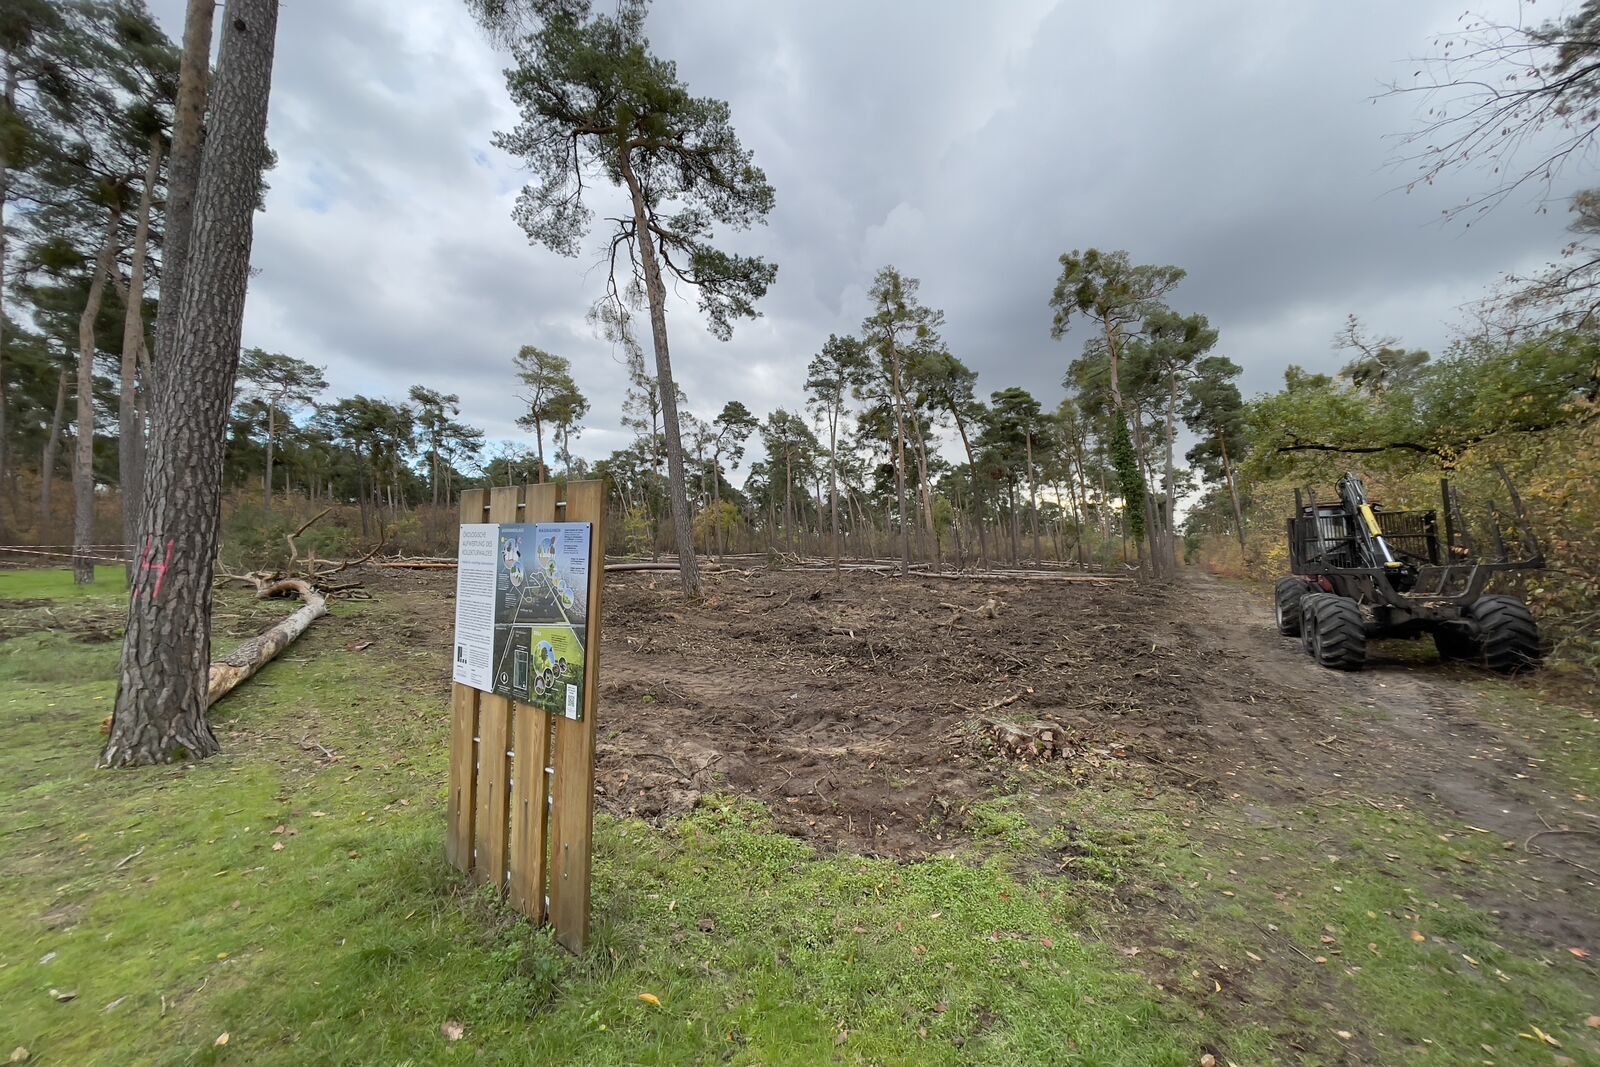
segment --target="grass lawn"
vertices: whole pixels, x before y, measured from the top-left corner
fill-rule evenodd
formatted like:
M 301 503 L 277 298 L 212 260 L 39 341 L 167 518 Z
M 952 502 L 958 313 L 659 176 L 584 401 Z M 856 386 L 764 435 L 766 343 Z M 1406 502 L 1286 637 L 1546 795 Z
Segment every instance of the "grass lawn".
M 593 948 L 574 959 L 443 862 L 447 666 L 405 639 L 406 594 L 346 604 L 212 712 L 225 753 L 206 762 L 126 773 L 92 769 L 113 692 L 122 604 L 116 569 L 88 594 L 59 572 L 0 574 L 0 874 L 0 1055 L 24 1046 L 36 1064 L 822 1063 L 1193 1065 L 1212 1052 L 1218 1064 L 1383 1062 L 1537 1064 L 1597 1062 L 1584 1016 L 1600 1010 L 1595 985 L 1566 961 L 1542 960 L 1501 939 L 1493 918 L 1449 891 L 1460 871 L 1499 878 L 1498 844 L 1474 835 L 1445 839 L 1421 818 L 1334 807 L 1306 814 L 1360 848 L 1330 857 L 1322 837 L 1195 810 L 1187 799 L 1129 779 L 1080 786 L 1044 771 L 1019 773 L 1008 796 L 973 799 L 977 838 L 964 857 L 906 864 L 819 854 L 769 828 L 762 808 L 722 798 L 665 827 L 602 817 L 597 821 Z M 216 623 L 220 648 L 260 629 L 284 609 L 224 593 Z M 1133 921 L 1125 900 L 1155 895 L 1164 903 Z M 1563 1045 L 1517 1037 L 1536 1025 Z

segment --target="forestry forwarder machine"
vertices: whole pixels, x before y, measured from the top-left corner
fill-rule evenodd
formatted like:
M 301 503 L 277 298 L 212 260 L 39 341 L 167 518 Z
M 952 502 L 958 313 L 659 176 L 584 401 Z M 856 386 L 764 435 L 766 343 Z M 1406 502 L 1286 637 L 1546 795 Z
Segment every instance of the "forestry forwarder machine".
M 1368 500 L 1361 480 L 1348 472 L 1337 483 L 1337 502 L 1317 502 L 1315 489 L 1304 495 L 1297 488 L 1295 515 L 1287 521 L 1291 576 L 1279 580 L 1274 591 L 1278 633 L 1301 637 L 1303 650 L 1327 668 L 1358 671 L 1364 664 L 1369 639 L 1432 636 L 1442 659 L 1468 661 L 1507 674 L 1535 667 L 1542 656 L 1538 626 L 1523 601 L 1507 595 L 1484 595 L 1484 589 L 1494 572 L 1541 569 L 1545 561 L 1517 493 L 1503 469 L 1498 470 L 1514 511 L 1509 517 L 1491 502 L 1478 518 L 1477 531 L 1448 480 L 1441 480 L 1441 511 L 1387 511 Z

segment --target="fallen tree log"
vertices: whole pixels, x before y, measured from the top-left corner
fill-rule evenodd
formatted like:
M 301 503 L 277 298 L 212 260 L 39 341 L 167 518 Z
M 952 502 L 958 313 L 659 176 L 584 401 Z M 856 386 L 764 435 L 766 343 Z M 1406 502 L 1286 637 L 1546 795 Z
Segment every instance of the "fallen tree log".
M 261 634 L 243 644 L 224 660 L 211 663 L 209 670 L 207 704 L 211 705 L 254 674 L 283 651 L 317 619 L 327 613 L 326 598 L 308 582 L 298 579 L 286 579 L 258 587 L 257 598 L 262 599 L 296 593 L 304 602 L 303 606 Z

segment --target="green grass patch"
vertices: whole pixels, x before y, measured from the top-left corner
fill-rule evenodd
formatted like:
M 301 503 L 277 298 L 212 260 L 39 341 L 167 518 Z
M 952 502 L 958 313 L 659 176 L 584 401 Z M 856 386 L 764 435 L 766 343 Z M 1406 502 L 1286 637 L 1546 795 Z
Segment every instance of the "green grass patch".
M 21 570 L 0 572 L 0 601 L 65 600 L 87 597 L 104 597 L 127 598 L 125 570 L 122 566 L 95 566 L 95 582 L 83 585 L 75 585 L 71 569 L 51 570 Z
M 200 763 L 133 772 L 95 772 L 99 722 L 112 699 L 116 643 L 86 646 L 71 632 L 30 633 L 2 642 L 0 788 L 9 799 L 0 828 L 0 1045 L 28 1047 L 38 1062 L 85 1064 L 249 1062 L 253 1064 L 842 1062 L 1193 1065 L 1209 1026 L 1081 934 L 1079 887 L 976 858 L 905 865 L 851 857 L 823 858 L 772 830 L 761 809 L 721 800 L 668 827 L 598 820 L 594 947 L 574 959 L 443 862 L 446 743 L 442 668 L 407 643 L 404 599 L 381 604 L 340 606 L 286 654 L 212 712 L 225 754 Z M 280 610 L 231 593 L 219 605 L 219 646 Z M 460 1023 L 466 1036 L 452 1042 L 444 1024 Z M 352 652 L 354 633 L 375 643 Z

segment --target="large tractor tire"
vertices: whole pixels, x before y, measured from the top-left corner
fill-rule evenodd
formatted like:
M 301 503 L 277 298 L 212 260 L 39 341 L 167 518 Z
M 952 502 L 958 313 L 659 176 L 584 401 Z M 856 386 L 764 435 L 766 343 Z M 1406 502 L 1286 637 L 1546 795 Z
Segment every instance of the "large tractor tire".
M 1295 577 L 1283 577 L 1275 585 L 1275 608 L 1277 629 L 1280 634 L 1286 636 L 1298 636 L 1301 632 L 1301 618 L 1300 603 L 1303 596 L 1313 588 L 1307 582 Z
M 1312 639 L 1312 654 L 1320 665 L 1332 669 L 1352 671 L 1361 669 L 1366 659 L 1366 631 L 1360 608 L 1354 599 L 1334 595 L 1323 595 L 1314 602 L 1310 614 L 1315 623 Z
M 1315 655 L 1314 645 L 1316 626 L 1315 606 L 1319 600 L 1329 595 L 1319 590 L 1313 590 L 1302 595 L 1299 601 L 1300 620 L 1298 630 L 1301 639 L 1302 649 L 1307 655 Z
M 1477 626 L 1478 636 L 1476 661 L 1491 670 L 1507 674 L 1534 669 L 1538 664 L 1542 655 L 1537 624 L 1525 604 L 1517 598 L 1501 595 L 1484 596 L 1465 610 L 1466 614 Z

